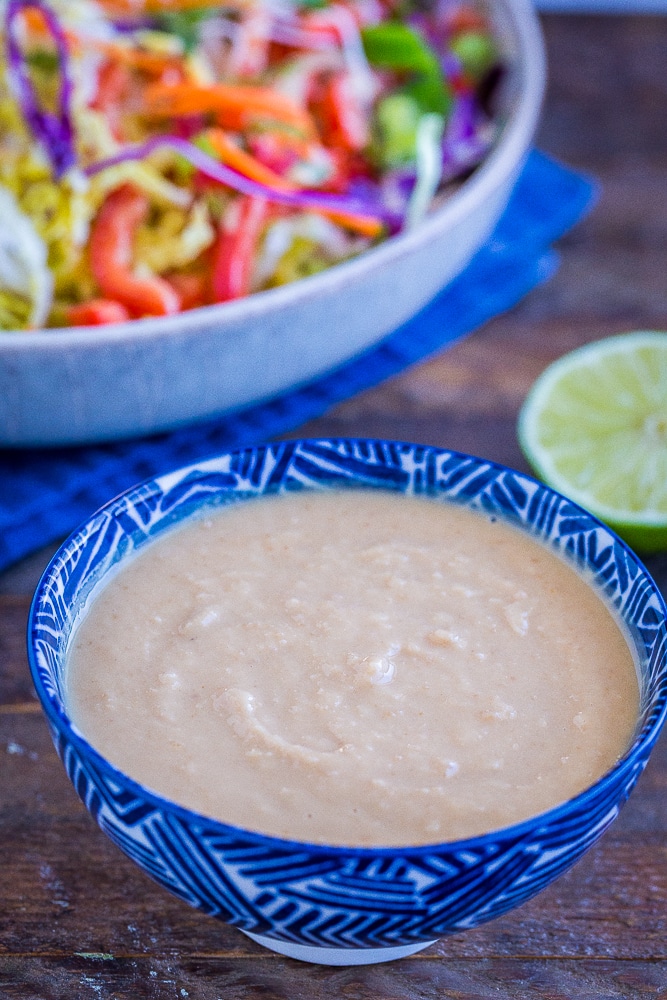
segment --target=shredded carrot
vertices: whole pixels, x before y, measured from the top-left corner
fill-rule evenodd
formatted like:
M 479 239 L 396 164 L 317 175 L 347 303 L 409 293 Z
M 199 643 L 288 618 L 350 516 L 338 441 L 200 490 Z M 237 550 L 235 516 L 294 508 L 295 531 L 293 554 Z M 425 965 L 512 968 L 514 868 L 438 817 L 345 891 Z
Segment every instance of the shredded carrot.
M 350 230 L 370 238 L 376 238 L 380 236 L 384 230 L 384 225 L 381 220 L 373 216 L 366 216 L 354 213 L 321 209 L 320 212 L 334 222 Z
M 121 15 L 128 16 L 153 13 L 174 12 L 212 8 L 220 5 L 213 0 L 102 0 L 101 5 L 110 15 Z M 226 8 L 242 9 L 247 5 L 241 0 L 233 2 L 224 4 Z
M 164 72 L 169 67 L 180 66 L 184 67 L 184 62 L 181 56 L 173 53 L 164 53 L 152 52 L 136 47 L 132 47 L 100 39 L 86 39 L 86 45 L 93 47 L 111 59 L 148 73 L 158 75 Z
M 221 161 L 245 176 L 276 191 L 293 191 L 298 190 L 297 186 L 290 182 L 268 167 L 237 145 L 221 128 L 210 128 L 203 135 L 213 151 Z
M 41 41 L 49 38 L 51 34 L 45 17 L 41 9 L 37 7 L 24 7 L 21 12 L 24 24 L 30 34 Z M 64 33 L 68 48 L 71 52 L 76 53 L 80 52 L 80 48 L 79 39 L 68 30 L 64 30 Z
M 37 7 L 24 7 L 20 13 L 28 30 L 37 35 L 44 35 L 49 33 L 46 20 L 41 10 Z
M 212 150 L 224 163 L 245 176 L 277 192 L 294 192 L 300 190 L 298 186 L 288 181 L 263 164 L 232 141 L 224 131 L 212 128 L 203 133 Z M 370 238 L 375 238 L 383 232 L 383 223 L 375 217 L 348 212 L 337 211 L 322 207 L 315 207 L 310 209 L 353 231 Z
M 275 120 L 309 134 L 315 134 L 314 120 L 305 110 L 285 96 L 267 87 L 244 85 L 216 84 L 206 86 L 184 82 L 175 84 L 155 83 L 146 88 L 144 97 L 148 113 L 159 116 L 189 115 L 205 113 L 215 113 L 223 127 L 236 128 L 243 127 L 258 118 L 266 118 Z

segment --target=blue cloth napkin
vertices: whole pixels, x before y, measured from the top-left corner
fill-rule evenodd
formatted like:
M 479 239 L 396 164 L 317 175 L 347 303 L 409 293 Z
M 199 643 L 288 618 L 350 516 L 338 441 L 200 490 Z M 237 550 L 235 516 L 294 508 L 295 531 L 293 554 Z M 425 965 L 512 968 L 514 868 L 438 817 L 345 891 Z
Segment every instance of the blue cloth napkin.
M 176 467 L 207 458 L 226 449 L 258 443 L 291 431 L 319 416 L 335 404 L 385 380 L 466 335 L 491 318 L 513 307 L 526 293 L 552 275 L 559 260 L 550 245 L 578 221 L 596 199 L 596 184 L 535 150 L 530 155 L 494 233 L 465 270 L 426 307 L 377 346 L 316 381 L 263 404 L 256 405 L 206 423 L 141 440 L 73 448 L 0 450 L 0 570 L 38 549 L 64 537 L 105 502 L 134 483 Z

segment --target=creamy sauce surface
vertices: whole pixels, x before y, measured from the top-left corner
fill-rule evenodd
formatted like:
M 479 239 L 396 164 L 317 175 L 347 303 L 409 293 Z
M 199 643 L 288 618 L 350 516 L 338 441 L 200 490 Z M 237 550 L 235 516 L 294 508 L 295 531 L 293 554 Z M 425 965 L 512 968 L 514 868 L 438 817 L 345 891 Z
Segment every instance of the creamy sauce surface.
M 136 555 L 98 594 L 77 630 L 68 666 L 68 706 L 76 726 L 111 762 L 152 789 L 204 814 L 268 834 L 323 843 L 363 845 L 419 844 L 476 835 L 528 818 L 570 798 L 603 774 L 629 746 L 638 715 L 638 681 L 628 642 L 602 600 L 566 563 L 515 528 L 453 505 L 377 491 L 304 492 L 234 504 L 172 530 Z

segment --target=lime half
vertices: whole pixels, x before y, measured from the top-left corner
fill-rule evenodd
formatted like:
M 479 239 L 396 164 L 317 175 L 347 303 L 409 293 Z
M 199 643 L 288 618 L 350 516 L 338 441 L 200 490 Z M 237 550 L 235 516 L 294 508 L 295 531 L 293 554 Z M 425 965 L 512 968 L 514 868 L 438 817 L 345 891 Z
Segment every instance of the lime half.
M 605 338 L 567 354 L 548 367 L 534 383 L 521 410 L 518 423 L 518 441 L 530 465 L 544 481 L 601 519 L 638 551 L 653 552 L 667 548 L 667 332 L 641 331 Z

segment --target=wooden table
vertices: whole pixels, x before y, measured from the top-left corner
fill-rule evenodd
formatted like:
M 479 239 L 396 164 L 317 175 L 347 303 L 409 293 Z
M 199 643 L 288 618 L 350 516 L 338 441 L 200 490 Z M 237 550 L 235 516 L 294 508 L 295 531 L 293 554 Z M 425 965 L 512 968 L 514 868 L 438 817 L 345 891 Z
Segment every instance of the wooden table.
M 122 1000 L 165 998 L 201 1000 L 391 1000 L 437 998 L 517 1000 L 524 998 L 667 998 L 667 732 L 623 815 L 593 850 L 570 872 L 524 907 L 483 927 L 443 940 L 411 959 L 373 967 L 331 968 L 299 964 L 264 951 L 238 932 L 200 914 L 156 887 L 98 831 L 74 794 L 55 755 L 30 685 L 24 649 L 24 630 L 31 592 L 49 553 L 43 551 L 0 577 L 0 958 L 0 998 Z M 550 360 L 585 341 L 633 328 L 667 329 L 667 103 L 665 65 L 667 18 L 612 18 L 550 15 L 544 18 L 552 76 L 538 145 L 575 167 L 592 172 L 604 185 L 596 211 L 561 243 L 562 267 L 549 284 L 534 291 L 521 305 L 454 348 L 381 387 L 353 399 L 297 432 L 311 434 L 374 435 L 422 441 L 467 450 L 525 469 L 514 432 L 518 408 L 532 380 Z M 667 556 L 648 558 L 649 569 L 667 593 Z

